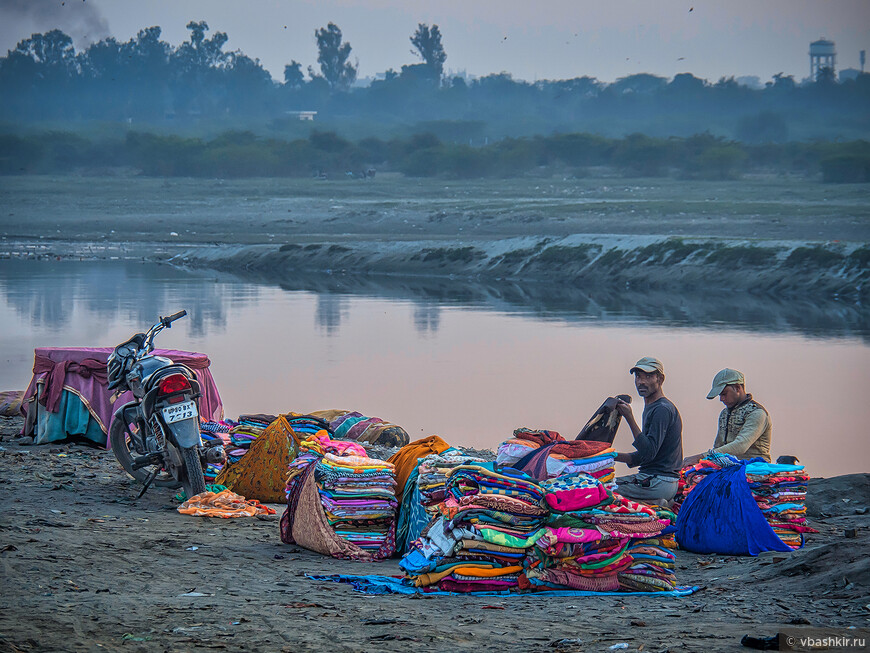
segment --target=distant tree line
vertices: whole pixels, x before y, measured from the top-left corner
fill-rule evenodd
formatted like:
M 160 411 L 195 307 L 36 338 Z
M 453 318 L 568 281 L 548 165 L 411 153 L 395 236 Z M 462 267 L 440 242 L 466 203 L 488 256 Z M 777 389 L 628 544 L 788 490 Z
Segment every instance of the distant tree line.
M 0 60 L 0 121 L 93 121 L 124 122 L 164 127 L 213 120 L 268 124 L 277 132 L 294 121 L 293 111 L 317 111 L 317 120 L 329 125 L 365 121 L 384 126 L 433 121 L 463 121 L 478 128 L 457 132 L 451 140 L 480 146 L 489 138 L 559 133 L 588 132 L 614 136 L 639 131 L 655 136 L 684 136 L 709 131 L 748 143 L 779 143 L 810 138 L 865 138 L 868 131 L 867 108 L 870 104 L 870 74 L 838 84 L 831 69 L 823 69 L 813 83 L 799 85 L 790 75 L 776 74 L 763 90 L 746 87 L 731 77 L 712 83 L 685 72 L 670 79 L 645 73 L 631 75 L 608 84 L 588 76 L 565 80 L 521 81 L 504 72 L 471 80 L 443 74 L 447 56 L 438 25 L 420 24 L 409 40 L 420 61 L 386 71 L 367 87 L 354 87 L 358 71 L 339 27 L 331 23 L 313 33 L 318 49 L 317 68 L 292 61 L 284 67 L 284 80 L 275 82 L 259 61 L 239 51 L 225 51 L 228 36 L 223 32 L 210 33 L 206 21 L 188 23 L 189 39 L 176 47 L 162 40 L 160 27 L 148 27 L 125 43 L 108 37 L 77 53 L 69 36 L 59 30 L 31 36 Z
M 371 137 L 352 142 L 333 132 L 314 131 L 306 139 L 286 140 L 260 137 L 251 132 L 227 132 L 209 140 L 199 138 L 131 131 L 121 138 L 91 139 L 69 132 L 45 132 L 29 135 L 0 135 L 0 174 L 63 174 L 75 172 L 99 173 L 115 167 L 150 176 L 239 178 L 244 177 L 289 177 L 366 178 L 371 170 L 400 172 L 407 176 L 459 179 L 562 175 L 583 176 L 615 172 L 634 177 L 673 176 L 698 179 L 731 179 L 752 171 L 822 175 L 826 182 L 870 182 L 870 144 L 866 141 L 750 145 L 705 133 L 685 138 L 654 138 L 638 133 L 618 140 L 584 133 L 504 139 L 481 147 L 443 141 L 432 132 L 385 140 Z

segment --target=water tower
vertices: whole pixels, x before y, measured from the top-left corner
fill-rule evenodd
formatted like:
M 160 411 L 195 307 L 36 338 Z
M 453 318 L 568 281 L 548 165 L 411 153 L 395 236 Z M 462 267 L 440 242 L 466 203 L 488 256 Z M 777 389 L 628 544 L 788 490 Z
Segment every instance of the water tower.
M 834 42 L 823 38 L 810 44 L 810 49 L 809 53 L 810 59 L 810 79 L 814 81 L 817 80 L 819 71 L 824 68 L 829 68 L 834 71 L 836 63 L 836 55 Z

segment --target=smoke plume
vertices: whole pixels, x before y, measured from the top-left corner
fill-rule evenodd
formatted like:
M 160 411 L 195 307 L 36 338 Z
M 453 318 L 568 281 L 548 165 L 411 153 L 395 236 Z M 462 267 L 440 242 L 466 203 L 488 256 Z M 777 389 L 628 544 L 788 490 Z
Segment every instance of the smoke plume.
M 31 32 L 45 32 L 55 29 L 60 29 L 72 38 L 77 48 L 81 49 L 110 35 L 108 23 L 94 4 L 87 0 L 0 0 L 0 13 L 6 26 L 5 31 L 11 26 L 17 24 L 28 33 L 20 33 L 20 40 L 29 37 Z

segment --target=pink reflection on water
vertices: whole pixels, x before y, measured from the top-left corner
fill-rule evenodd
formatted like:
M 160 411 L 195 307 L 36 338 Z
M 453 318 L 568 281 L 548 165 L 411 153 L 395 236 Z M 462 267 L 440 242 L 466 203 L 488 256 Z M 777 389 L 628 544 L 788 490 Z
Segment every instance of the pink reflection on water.
M 195 348 L 208 353 L 230 417 L 245 412 L 301 412 L 338 407 L 388 419 L 403 426 L 414 439 L 436 433 L 452 444 L 494 448 L 520 426 L 554 429 L 571 439 L 607 395 L 630 393 L 638 421 L 643 407 L 627 371 L 640 356 L 653 355 L 664 361 L 666 375 L 665 394 L 678 406 L 684 422 L 684 454 L 698 453 L 712 445 L 721 403 L 704 399 L 714 374 L 725 366 L 745 372 L 748 390 L 770 410 L 774 424 L 772 455 L 798 455 L 815 477 L 867 471 L 865 436 L 870 419 L 870 406 L 863 393 L 870 367 L 870 349 L 858 339 L 823 340 L 794 335 L 763 335 L 753 332 L 654 327 L 642 324 L 547 321 L 528 316 L 464 308 L 443 308 L 435 331 L 413 329 L 415 304 L 377 299 L 341 298 L 340 324 L 326 329 L 317 327 L 317 296 L 264 289 L 256 304 L 231 314 L 224 332 L 207 334 Z M 616 439 L 617 450 L 630 450 L 632 437 L 624 424 Z

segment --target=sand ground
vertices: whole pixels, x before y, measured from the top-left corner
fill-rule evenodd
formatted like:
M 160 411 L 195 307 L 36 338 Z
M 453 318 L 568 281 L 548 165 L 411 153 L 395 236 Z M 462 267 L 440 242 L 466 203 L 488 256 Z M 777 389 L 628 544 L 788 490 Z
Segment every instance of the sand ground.
M 799 552 L 745 558 L 702 556 L 679 550 L 677 573 L 680 584 L 701 586 L 696 594 L 684 598 L 626 597 L 425 597 L 369 596 L 355 592 L 349 585 L 310 581 L 305 574 L 399 574 L 396 560 L 368 564 L 336 560 L 281 543 L 277 515 L 271 518 L 224 520 L 180 515 L 170 490 L 153 488 L 143 498 L 109 452 L 78 445 L 19 446 L 13 442 L 22 421 L 0 417 L 0 495 L 4 509 L 0 521 L 0 651 L 320 651 L 604 651 L 621 642 L 636 651 L 738 651 L 743 634 L 770 636 L 777 632 L 861 634 L 870 624 L 870 559 L 865 555 L 870 538 L 870 475 L 864 474 L 812 481 L 809 509 L 819 533 Z

